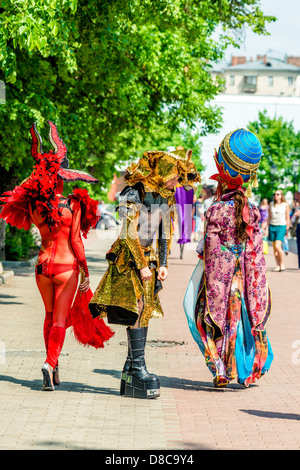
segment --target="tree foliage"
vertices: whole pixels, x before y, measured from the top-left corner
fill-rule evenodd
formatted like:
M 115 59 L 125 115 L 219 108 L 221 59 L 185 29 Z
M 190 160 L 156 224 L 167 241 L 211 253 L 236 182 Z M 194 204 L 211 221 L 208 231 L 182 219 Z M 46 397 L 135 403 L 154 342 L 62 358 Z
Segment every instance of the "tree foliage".
M 262 146 L 263 154 L 258 171 L 259 187 L 257 191 L 262 198 L 267 198 L 271 200 L 275 190 L 279 187 L 285 191 L 290 190 L 294 191 L 300 181 L 299 175 L 300 165 L 300 131 L 295 131 L 293 123 L 285 121 L 282 117 L 276 118 L 272 118 L 268 116 L 266 111 L 259 112 L 257 121 L 249 123 L 248 128 L 258 136 Z M 298 172 L 294 169 L 295 162 L 298 163 Z
M 196 144 L 197 134 L 192 133 L 196 123 L 201 122 L 201 134 L 213 133 L 221 124 L 221 112 L 210 103 L 220 90 L 221 84 L 210 76 L 211 63 L 221 59 L 227 46 L 237 40 L 234 32 L 248 25 L 257 33 L 266 34 L 266 23 L 275 19 L 263 14 L 257 0 L 238 1 L 234 0 L 127 0 L 2 0 L 0 8 L 0 79 L 6 83 L 6 103 L 0 107 L 1 144 L 0 165 L 0 192 L 10 188 L 29 174 L 33 164 L 30 154 L 30 126 L 36 121 L 42 135 L 47 136 L 47 119 L 57 124 L 61 136 L 67 144 L 72 167 L 89 171 L 99 178 L 103 189 L 111 179 L 117 165 L 149 147 L 174 144 L 175 140 L 188 138 L 185 129 L 189 129 L 189 143 Z M 222 28 L 221 36 L 212 39 L 217 26 Z M 46 148 L 48 139 L 44 137 Z

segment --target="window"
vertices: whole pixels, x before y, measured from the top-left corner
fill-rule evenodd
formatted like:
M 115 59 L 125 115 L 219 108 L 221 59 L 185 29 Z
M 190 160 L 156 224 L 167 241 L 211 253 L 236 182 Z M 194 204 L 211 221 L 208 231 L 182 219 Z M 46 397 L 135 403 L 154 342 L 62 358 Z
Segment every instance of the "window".
M 244 82 L 242 87 L 242 91 L 245 93 L 256 93 L 257 89 L 257 77 L 254 75 L 250 75 L 248 76 L 244 76 Z
M 256 78 L 258 77 L 254 76 L 247 76 L 243 77 L 245 78 L 245 84 L 250 85 L 256 85 Z
M 232 75 L 230 77 L 230 86 L 234 86 L 235 84 L 235 77 L 236 76 Z
M 294 77 L 290 76 L 288 78 L 288 86 L 292 86 L 294 81 Z
M 268 79 L 268 86 L 272 87 L 273 85 L 273 76 L 269 76 Z

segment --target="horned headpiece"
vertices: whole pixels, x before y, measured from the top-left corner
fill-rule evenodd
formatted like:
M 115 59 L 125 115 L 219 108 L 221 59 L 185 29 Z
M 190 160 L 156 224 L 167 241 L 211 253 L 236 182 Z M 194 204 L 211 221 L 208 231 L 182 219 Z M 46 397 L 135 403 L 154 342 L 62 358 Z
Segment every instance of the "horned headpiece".
M 70 182 L 75 181 L 84 181 L 90 183 L 94 183 L 98 181 L 97 179 L 85 172 L 69 169 L 69 162 L 67 156 L 67 147 L 58 135 L 56 125 L 49 121 L 50 126 L 49 135 L 49 139 L 53 147 L 48 153 L 43 153 L 42 146 L 42 140 L 36 128 L 36 123 L 30 129 L 32 140 L 31 153 L 35 161 L 33 172 L 20 186 L 16 186 L 13 190 L 5 193 L 0 197 L 0 202 L 3 204 L 1 212 L 1 217 L 12 225 L 29 230 L 32 222 L 29 213 L 28 206 L 33 204 L 44 219 L 50 229 L 60 222 L 61 211 L 59 207 L 59 194 L 62 190 L 63 180 Z
M 37 164 L 40 164 L 42 159 L 49 162 L 49 169 L 53 163 L 57 164 L 57 176 L 68 182 L 81 181 L 92 183 L 98 182 L 98 179 L 81 170 L 77 170 L 69 169 L 69 161 L 67 157 L 67 147 L 59 136 L 56 125 L 48 120 L 49 126 L 49 139 L 55 151 L 51 150 L 47 153 L 43 153 L 42 146 L 42 139 L 36 128 L 36 123 L 34 123 L 30 130 L 32 138 L 32 142 L 31 153 Z

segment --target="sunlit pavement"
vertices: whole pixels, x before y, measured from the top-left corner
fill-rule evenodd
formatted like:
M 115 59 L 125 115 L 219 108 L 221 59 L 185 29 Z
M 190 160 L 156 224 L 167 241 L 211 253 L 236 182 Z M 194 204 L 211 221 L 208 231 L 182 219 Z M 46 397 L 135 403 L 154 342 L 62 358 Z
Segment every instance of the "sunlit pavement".
M 271 248 L 267 257 L 268 277 L 272 292 L 273 311 L 268 326 L 268 333 L 275 356 L 271 369 L 258 383 L 245 390 L 235 382 L 226 389 L 218 390 L 213 387 L 211 374 L 206 367 L 202 356 L 189 331 L 182 305 L 186 287 L 197 261 L 194 242 L 185 246 L 182 260 L 179 256 L 179 247 L 174 241 L 169 262 L 169 274 L 160 297 L 165 314 L 164 319 L 155 319 L 150 323 L 146 353 L 148 370 L 159 375 L 161 382 L 161 395 L 158 399 L 142 400 L 120 397 L 119 392 L 120 374 L 127 352 L 125 327 L 114 325 L 115 335 L 103 349 L 85 348 L 77 344 L 69 329 L 60 360 L 61 386 L 53 392 L 43 392 L 41 368 L 45 358 L 42 330 L 44 312 L 42 302 L 36 287 L 33 268 L 17 269 L 14 277 L 0 287 L 1 303 L 0 310 L 0 378 L 1 382 L 0 419 L 0 449 L 64 449 L 189 450 L 204 449 L 211 450 L 300 449 L 300 329 L 299 286 L 300 276 L 296 254 L 290 253 L 286 258 L 286 272 L 273 272 L 274 262 Z M 96 287 L 107 266 L 105 253 L 115 239 L 114 230 L 93 230 L 85 243 L 93 291 Z

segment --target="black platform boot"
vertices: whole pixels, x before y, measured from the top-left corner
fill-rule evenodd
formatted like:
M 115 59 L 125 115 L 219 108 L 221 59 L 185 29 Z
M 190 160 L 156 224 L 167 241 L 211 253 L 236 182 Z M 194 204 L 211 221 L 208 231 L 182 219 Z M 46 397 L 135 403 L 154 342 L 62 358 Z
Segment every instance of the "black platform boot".
M 120 391 L 120 395 L 124 395 L 125 391 L 125 385 L 127 377 L 127 373 L 131 370 L 131 366 L 132 362 L 131 358 L 130 345 L 129 332 L 130 328 L 127 328 L 126 331 L 127 331 L 128 349 L 127 356 L 123 369 L 121 379 Z
M 128 397 L 141 398 L 154 398 L 160 396 L 160 383 L 158 377 L 154 374 L 149 374 L 146 368 L 145 359 L 145 350 L 148 327 L 142 327 L 144 328 L 131 329 L 127 329 L 130 347 L 131 367 L 126 373 L 125 384 L 125 390 L 124 395 Z

